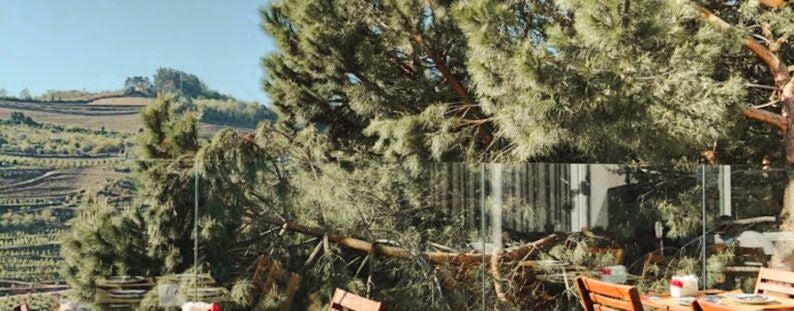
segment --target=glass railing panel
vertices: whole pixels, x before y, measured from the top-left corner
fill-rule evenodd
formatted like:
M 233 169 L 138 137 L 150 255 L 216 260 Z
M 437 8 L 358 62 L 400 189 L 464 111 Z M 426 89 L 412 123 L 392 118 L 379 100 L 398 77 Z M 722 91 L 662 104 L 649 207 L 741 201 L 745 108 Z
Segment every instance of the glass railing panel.
M 604 164 L 570 164 L 524 163 L 518 164 L 486 164 L 484 214 L 487 252 L 500 254 L 498 264 L 493 261 L 486 263 L 487 277 L 484 283 L 490 304 L 510 308 L 576 308 L 579 302 L 573 281 L 578 275 L 637 285 L 644 292 L 669 290 L 669 281 L 672 276 L 692 274 L 702 278 L 704 263 L 702 259 L 702 194 L 698 167 L 650 167 Z M 533 251 L 521 252 L 521 258 L 512 258 L 514 251 L 529 245 L 533 246 Z
M 605 164 L 495 163 L 424 163 L 412 166 L 405 163 L 271 163 L 202 164 L 195 159 L 169 161 L 114 158 L 4 158 L 0 173 L 2 280 L 55 289 L 82 282 L 74 277 L 87 267 L 95 267 L 85 291 L 77 287 L 76 293 L 103 303 L 117 302 L 103 287 L 139 279 L 149 287 L 145 293 L 123 292 L 112 295 L 137 295 L 138 302 L 166 306 L 211 295 L 217 300 L 238 303 L 240 290 L 257 289 L 248 303 L 302 308 L 317 301 L 327 301 L 336 287 L 399 307 L 429 306 L 456 309 L 525 308 L 534 309 L 577 307 L 578 299 L 573 280 L 582 275 L 636 285 L 643 293 L 667 291 L 672 276 L 694 274 L 700 278 L 700 288 L 752 290 L 760 267 L 790 269 L 791 234 L 781 229 L 787 175 L 783 169 L 730 166 L 655 167 Z M 106 248 L 86 248 L 98 238 L 106 239 Z M 422 297 L 411 301 L 394 298 L 410 296 Z
M 215 168 L 213 163 L 199 163 L 199 251 L 198 255 L 199 271 L 209 274 L 217 284 L 225 286 L 233 297 L 235 282 L 243 282 L 252 288 L 248 307 L 268 305 L 288 309 L 305 309 L 330 300 L 336 288 L 387 304 L 390 309 L 426 309 L 480 310 L 483 306 L 482 205 L 482 166 L 475 163 L 424 163 L 409 165 L 404 163 L 359 161 L 306 163 L 291 161 L 226 165 Z
M 757 274 L 761 268 L 772 268 L 786 270 L 792 270 L 785 259 L 790 257 L 793 250 L 790 233 L 782 229 L 783 219 L 781 215 L 785 205 L 785 191 L 788 178 L 785 170 L 768 166 L 723 165 L 710 168 L 713 178 L 709 179 L 707 207 L 709 211 L 707 241 L 714 244 L 709 246 L 708 272 L 712 274 L 709 279 L 714 287 L 728 290 L 740 289 L 746 292 L 754 292 Z

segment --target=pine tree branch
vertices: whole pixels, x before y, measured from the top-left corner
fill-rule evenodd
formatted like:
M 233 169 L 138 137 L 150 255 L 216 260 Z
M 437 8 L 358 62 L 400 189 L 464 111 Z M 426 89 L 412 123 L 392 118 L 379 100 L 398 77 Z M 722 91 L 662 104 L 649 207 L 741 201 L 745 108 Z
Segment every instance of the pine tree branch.
M 769 67 L 772 76 L 777 86 L 781 87 L 787 83 L 791 78 L 786 66 L 775 53 L 750 37 L 742 39 L 742 44 L 750 50 Z M 728 23 L 704 7 L 699 7 L 701 13 L 705 20 L 725 30 L 731 30 L 733 27 Z
M 752 83 L 745 83 L 746 86 L 750 87 L 763 89 L 775 91 L 779 90 L 781 88 L 774 86 L 770 86 Z
M 437 54 L 431 49 L 427 45 L 422 34 L 417 34 L 413 36 L 414 40 L 419 46 L 425 52 L 451 88 L 461 99 L 466 105 L 475 105 L 465 88 L 461 83 L 451 72 L 443 59 L 439 58 Z
M 774 43 L 771 49 L 766 47 L 751 37 L 742 39 L 742 44 L 750 50 L 762 61 L 767 65 L 778 89 L 783 108 L 782 114 L 776 114 L 765 110 L 749 107 L 744 108 L 743 115 L 751 119 L 758 120 L 776 127 L 781 130 L 784 136 L 783 142 L 786 156 L 786 160 L 789 165 L 794 165 L 794 130 L 790 131 L 788 130 L 794 128 L 794 80 L 792 79 L 787 66 L 778 56 L 774 51 L 780 48 Z M 706 20 L 725 30 L 731 30 L 732 26 L 703 7 L 700 7 L 701 13 Z M 776 8 L 784 5 L 783 1 L 768 0 L 761 3 Z
M 468 92 L 458 79 L 453 75 L 447 66 L 445 60 L 437 55 L 426 43 L 423 36 L 421 34 L 417 34 L 412 37 L 417 44 L 428 56 L 432 62 L 439 71 L 446 82 L 457 96 L 463 101 L 464 105 L 475 107 L 480 115 L 484 115 L 484 114 L 477 104 L 470 98 Z M 476 125 L 478 135 L 482 143 L 489 146 L 493 140 L 493 135 L 485 124 L 478 124 Z M 465 118 L 465 114 L 461 118 Z
M 769 102 L 768 102 L 764 104 L 752 106 L 752 108 L 760 109 L 763 108 L 770 106 L 776 105 L 777 104 L 781 102 L 778 100 L 774 100 Z
M 787 123 L 786 119 L 782 116 L 778 114 L 765 110 L 752 107 L 745 107 L 742 112 L 745 117 L 766 123 L 775 127 L 785 132 L 787 128 Z
M 400 247 L 374 243 L 355 238 L 329 233 L 319 228 L 310 227 L 290 222 L 283 223 L 277 219 L 264 216 L 259 219 L 275 224 L 281 224 L 284 230 L 317 237 L 325 237 L 330 242 L 352 249 L 400 259 L 408 259 L 413 257 L 410 250 Z M 565 239 L 565 235 L 556 233 L 530 243 L 508 249 L 498 254 L 500 262 L 519 261 L 557 244 Z M 447 264 L 465 266 L 472 266 L 481 264 L 483 260 L 491 260 L 492 254 L 488 253 L 433 252 L 424 252 L 419 255 L 432 264 Z

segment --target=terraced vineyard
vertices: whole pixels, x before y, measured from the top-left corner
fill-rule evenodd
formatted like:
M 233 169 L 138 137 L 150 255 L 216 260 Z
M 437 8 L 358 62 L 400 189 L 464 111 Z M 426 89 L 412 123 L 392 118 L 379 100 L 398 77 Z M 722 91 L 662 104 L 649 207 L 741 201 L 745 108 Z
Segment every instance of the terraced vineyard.
M 67 289 L 64 280 L 60 274 L 61 257 L 60 250 L 61 237 L 68 229 L 68 222 L 74 215 L 81 199 L 89 193 L 117 204 L 124 204 L 130 200 L 132 190 L 125 162 L 104 160 L 100 161 L 70 159 L 50 162 L 31 157 L 13 157 L 14 162 L 4 156 L 5 167 L 0 168 L 0 297 L 7 295 L 17 295 L 0 299 L 0 309 L 5 310 L 9 306 L 22 300 L 32 305 L 34 310 L 56 306 L 57 298 L 45 292 L 58 292 Z
M 68 289 L 60 272 L 62 257 L 60 248 L 61 238 L 68 230 L 69 220 L 75 216 L 78 206 L 87 197 L 106 200 L 114 209 L 130 203 L 135 191 L 131 179 L 131 157 L 127 152 L 134 143 L 135 136 L 141 126 L 139 114 L 141 109 L 151 99 L 141 98 L 134 100 L 115 98 L 95 102 L 83 101 L 51 103 L 8 101 L 0 101 L 0 310 L 9 310 L 14 304 L 26 302 L 35 310 L 50 310 L 57 306 L 58 299 L 56 294 Z M 223 104 L 216 104 L 213 122 L 199 123 L 199 132 L 206 137 L 231 124 L 239 124 L 239 118 L 224 123 L 224 113 L 234 114 L 238 106 L 222 112 Z M 252 131 L 251 127 L 237 130 Z
M 140 110 L 140 106 L 134 105 L 127 106 L 123 105 L 88 105 L 88 102 L 52 103 L 29 102 L 19 101 L 0 101 L 0 107 L 18 110 L 23 110 L 47 112 L 53 113 L 92 116 L 115 116 L 133 114 L 137 114 Z
M 11 310 L 16 304 L 27 303 L 32 310 L 53 310 L 57 308 L 59 304 L 57 297 L 50 294 L 42 293 L 41 294 L 23 295 L 4 297 L 0 297 L 0 309 L 5 310 Z

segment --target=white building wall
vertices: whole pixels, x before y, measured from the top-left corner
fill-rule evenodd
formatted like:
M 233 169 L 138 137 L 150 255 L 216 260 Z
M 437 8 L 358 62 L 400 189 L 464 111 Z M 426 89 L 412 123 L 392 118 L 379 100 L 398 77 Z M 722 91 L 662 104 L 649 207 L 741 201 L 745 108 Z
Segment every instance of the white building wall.
M 625 185 L 625 175 L 616 173 L 620 166 L 616 165 L 607 165 L 595 164 L 590 166 L 590 194 L 589 198 L 590 214 L 589 218 L 590 220 L 589 228 L 598 227 L 606 228 L 609 226 L 608 195 L 608 190 L 611 188 Z
M 621 167 L 617 165 L 601 164 L 571 164 L 571 186 L 573 198 L 573 208 L 571 212 L 571 231 L 581 231 L 586 228 L 592 228 L 598 226 L 606 228 L 609 224 L 608 211 L 608 190 L 611 188 L 625 185 L 625 176 L 616 171 Z

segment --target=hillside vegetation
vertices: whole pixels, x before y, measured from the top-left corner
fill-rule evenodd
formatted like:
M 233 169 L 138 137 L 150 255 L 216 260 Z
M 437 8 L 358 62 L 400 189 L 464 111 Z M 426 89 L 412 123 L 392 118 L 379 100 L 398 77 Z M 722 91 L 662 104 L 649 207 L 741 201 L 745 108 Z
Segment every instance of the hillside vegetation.
M 136 190 L 131 174 L 134 155 L 131 147 L 143 127 L 141 112 L 151 103 L 158 92 L 171 92 L 182 98 L 180 112 L 198 117 L 197 132 L 202 137 L 209 137 L 224 129 L 252 132 L 260 122 L 274 119 L 274 113 L 258 103 L 244 102 L 211 90 L 195 76 L 171 69 L 160 69 L 152 84 L 147 77 L 128 77 L 122 90 L 97 92 L 50 90 L 39 96 L 1 97 L 0 102 L 0 296 L 12 295 L 0 300 L 0 310 L 20 301 L 28 301 L 35 308 L 53 306 L 57 300 L 47 293 L 27 295 L 34 292 L 66 289 L 62 268 L 61 241 L 77 214 L 80 206 L 86 202 L 101 202 L 109 210 L 118 210 L 130 205 Z
M 75 127 L 66 127 L 57 125 L 37 123 L 30 117 L 20 112 L 13 112 L 9 120 L 0 120 L 0 153 L 6 154 L 33 155 L 37 156 L 46 155 L 57 155 L 80 156 L 115 154 L 123 152 L 126 135 L 115 132 Z

